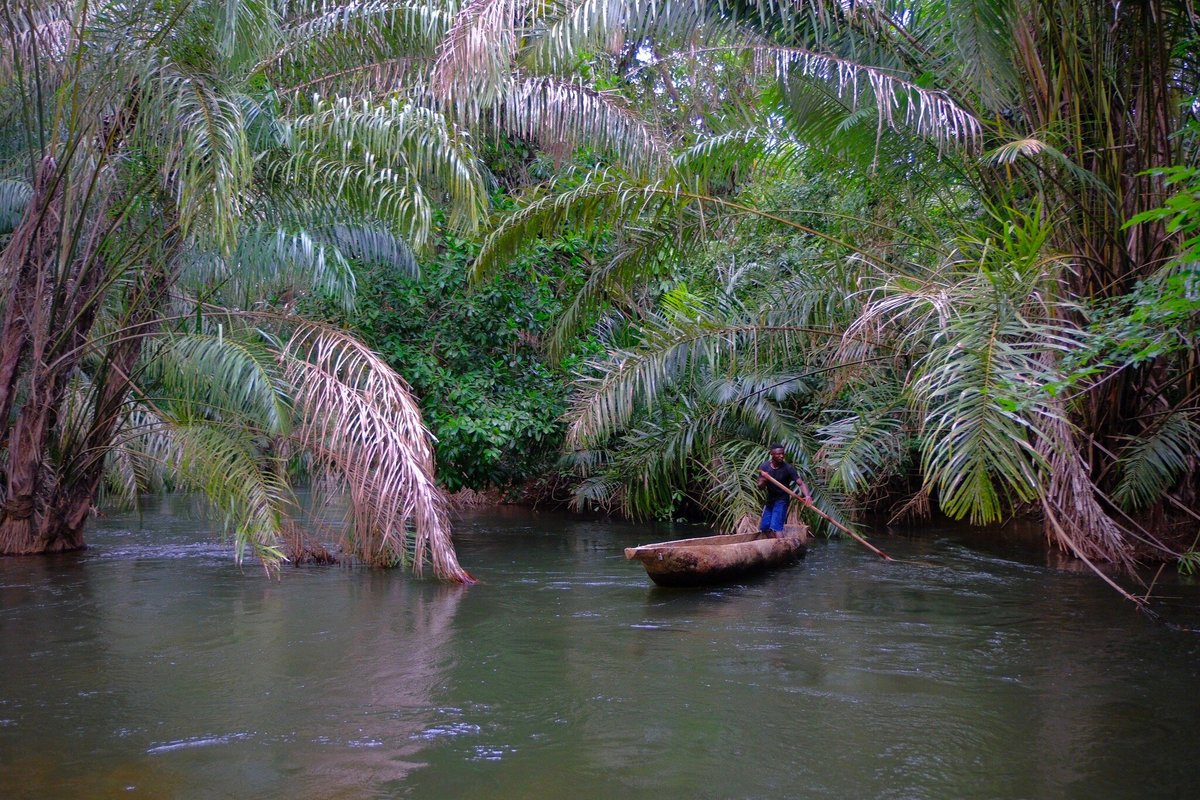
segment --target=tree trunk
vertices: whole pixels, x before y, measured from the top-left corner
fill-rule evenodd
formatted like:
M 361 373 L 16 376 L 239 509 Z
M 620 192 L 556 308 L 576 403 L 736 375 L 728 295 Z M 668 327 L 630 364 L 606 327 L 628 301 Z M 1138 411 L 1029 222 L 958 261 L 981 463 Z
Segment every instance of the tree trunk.
M 34 195 L 25 218 L 0 257 L 0 273 L 8 277 L 11 290 L 0 334 L 0 409 L 7 424 L 0 439 L 0 452 L 7 454 L 0 472 L 0 555 L 58 552 L 83 548 L 83 530 L 96 495 L 119 412 L 129 390 L 129 377 L 168 286 L 165 259 L 140 271 L 125 299 L 122 327 L 131 333 L 114 338 L 104 355 L 101 371 L 91 377 L 91 418 L 82 431 L 62 430 L 62 416 L 71 380 L 90 345 L 91 329 L 110 285 L 104 260 L 98 255 L 98 245 L 110 231 L 103 201 L 84 216 L 62 222 L 60 186 L 67 178 L 49 158 L 42 163 Z M 73 255 L 66 267 L 59 263 L 62 252 Z

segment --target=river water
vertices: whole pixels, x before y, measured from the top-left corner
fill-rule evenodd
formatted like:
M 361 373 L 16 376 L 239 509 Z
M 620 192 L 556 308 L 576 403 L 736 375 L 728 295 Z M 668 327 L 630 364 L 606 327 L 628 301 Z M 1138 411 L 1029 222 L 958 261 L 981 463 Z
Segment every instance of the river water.
M 1200 741 L 1200 636 L 1149 622 L 1091 574 L 1055 569 L 1022 541 L 975 540 L 949 529 L 875 540 L 893 555 L 923 563 L 884 563 L 850 541 L 817 542 L 803 563 L 752 581 L 710 590 L 656 590 L 622 547 L 699 531 L 632 526 L 515 509 L 468 514 L 454 526 L 460 558 L 483 582 L 467 589 L 391 573 L 341 567 L 285 568 L 279 580 L 233 563 L 228 551 L 170 499 L 150 513 L 98 518 L 84 554 L 46 559 L 0 560 L 0 794 L 6 798 L 623 798 L 1180 798 L 1198 796 L 1194 760 Z M 1169 575 L 1156 588 L 1168 617 L 1194 625 L 1200 618 L 1200 585 Z

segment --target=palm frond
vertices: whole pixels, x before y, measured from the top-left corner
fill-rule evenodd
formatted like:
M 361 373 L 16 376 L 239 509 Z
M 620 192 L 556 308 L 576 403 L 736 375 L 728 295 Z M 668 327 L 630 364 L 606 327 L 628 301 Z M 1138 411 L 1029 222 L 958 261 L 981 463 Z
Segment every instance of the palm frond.
M 194 423 L 171 420 L 169 429 L 177 460 L 171 465 L 181 488 L 200 492 L 221 517 L 225 530 L 233 534 L 239 564 L 249 549 L 269 570 L 285 559 L 278 546 L 283 521 L 297 505 L 282 475 L 281 466 L 264 457 L 252 437 L 236 427 L 221 427 L 206 422 Z
M 224 248 L 232 247 L 251 192 L 254 165 L 241 103 L 194 76 L 175 72 L 165 65 L 160 65 L 144 80 L 161 94 L 161 100 L 142 102 L 139 106 L 141 128 L 151 138 L 171 137 L 159 144 L 170 154 L 163 170 L 178 173 L 176 199 L 180 225 L 185 234 L 193 224 L 202 224 L 207 237 Z
M 353 224 L 347 221 L 333 226 L 329 234 L 333 241 L 345 256 L 367 265 L 382 266 L 410 276 L 416 276 L 419 272 L 419 264 L 409 244 L 381 226 L 364 222 Z
M 1128 510 L 1135 511 L 1148 507 L 1161 498 L 1185 472 L 1200 440 L 1200 425 L 1188 414 L 1182 411 L 1174 411 L 1160 417 L 1150 429 L 1132 440 L 1119 454 L 1117 464 L 1121 476 L 1113 493 L 1113 500 Z
M 479 116 L 480 110 L 492 106 L 509 82 L 520 39 L 519 26 L 532 6 L 521 0 L 469 0 L 458 15 L 441 44 L 431 78 L 431 85 L 436 95 L 456 106 L 462 116 L 473 119 Z
M 881 475 L 886 476 L 900 460 L 902 425 L 900 419 L 883 409 L 872 409 L 834 420 L 822 426 L 816 434 L 822 445 L 815 458 L 828 475 L 827 482 L 831 487 L 853 494 L 864 492 L 879 481 Z
M 314 112 L 289 120 L 286 128 L 289 156 L 269 167 L 279 185 L 298 185 L 315 196 L 333 197 L 349 208 L 372 215 L 400 230 L 415 247 L 423 247 L 431 235 L 435 198 L 429 197 L 427 187 L 441 190 L 449 204 L 451 224 L 470 230 L 481 216 L 487 197 L 469 136 L 435 112 L 395 98 L 379 104 L 342 98 L 330 103 L 321 103 Z
M 236 248 L 228 255 L 197 249 L 188 254 L 183 282 L 194 286 L 211 302 L 221 302 L 235 308 L 247 308 L 276 294 L 290 293 L 303 294 L 313 289 L 346 309 L 353 308 L 356 289 L 354 273 L 342 251 L 330 241 L 321 241 L 322 231 L 292 231 L 263 227 L 239 232 Z M 355 238 L 348 235 L 347 239 L 353 243 L 366 237 Z M 337 235 L 335 230 L 328 238 L 333 239 Z
M 288 16 L 280 22 L 280 34 L 271 41 L 272 47 L 251 70 L 251 74 L 286 72 L 284 78 L 291 76 L 303 81 L 317 83 L 336 82 L 336 73 L 365 64 L 381 64 L 401 53 L 429 58 L 447 31 L 458 9 L 458 2 L 423 2 L 419 0 L 375 0 L 346 4 L 331 4 L 318 0 L 304 0 L 290 3 Z M 375 87 L 384 87 L 387 81 L 380 81 Z
M 9 180 L 0 180 L 0 235 L 12 233 L 16 228 L 24 214 L 29 202 L 33 195 L 33 187 L 25 181 Z
M 282 389 L 273 350 L 252 331 L 222 330 L 214 334 L 192 333 L 174 333 L 162 339 L 154 356 L 153 365 L 156 382 L 170 399 L 163 404 L 172 410 L 176 419 L 221 420 L 230 423 L 241 421 L 261 435 L 280 436 L 289 432 L 291 413 Z
M 957 0 L 935 10 L 935 14 L 944 13 L 945 17 L 935 23 L 934 29 L 945 32 L 948 47 L 939 48 L 938 52 L 953 51 L 958 55 L 952 62 L 961 68 L 961 78 L 970 88 L 971 93 L 981 98 L 984 107 L 998 112 L 1010 107 L 1018 93 L 1016 72 L 1013 66 L 1010 15 L 1017 13 L 1011 0 Z
M 621 305 L 630 297 L 634 287 L 641 278 L 667 268 L 687 255 L 703 232 L 699 225 L 678 225 L 676 218 L 660 219 L 648 220 L 644 226 L 626 227 L 620 231 L 615 254 L 607 261 L 594 267 L 583 284 L 560 313 L 551 334 L 549 352 L 553 358 L 567 351 L 584 323 L 607 304 Z
M 179 448 L 163 418 L 145 403 L 133 402 L 126 404 L 122 418 L 115 431 L 111 449 L 105 463 L 104 489 L 108 496 L 127 506 L 133 506 L 141 496 L 174 488 L 174 476 L 169 469 L 180 460 Z
M 579 146 L 588 145 L 617 154 L 629 169 L 639 169 L 649 173 L 661 171 L 670 163 L 667 144 L 655 130 L 616 93 L 596 91 L 580 82 L 548 77 L 523 78 L 516 75 L 512 83 L 497 100 L 500 123 L 506 130 L 538 142 L 553 152 L 566 153 Z
M 325 65 L 325 70 L 316 75 L 306 72 L 297 76 L 294 82 L 280 88 L 280 95 L 293 99 L 314 96 L 362 96 L 383 97 L 400 94 L 420 95 L 428 67 L 428 59 L 422 57 L 400 56 L 378 58 L 365 63 L 351 63 L 335 69 L 333 65 Z
M 638 225 L 648 231 L 655 227 L 657 220 L 663 223 L 660 232 L 668 229 L 664 218 L 682 219 L 689 214 L 698 214 L 707 197 L 690 192 L 683 186 L 670 180 L 648 182 L 630 178 L 615 171 L 601 170 L 589 174 L 580 184 L 560 192 L 550 192 L 534 199 L 504 219 L 488 234 L 472 267 L 472 280 L 478 280 L 493 273 L 519 253 L 539 236 L 550 240 L 568 227 L 595 236 L 623 221 L 627 225 Z M 660 253 L 661 234 L 643 238 L 647 245 L 638 249 L 646 253 Z
M 795 177 L 799 172 L 799 166 L 809 148 L 769 123 L 703 138 L 674 157 L 674 166 L 680 173 L 710 181 L 715 178 L 726 179 L 733 173 L 768 180 L 774 176 Z
M 218 52 L 231 69 L 240 69 L 243 64 L 254 61 L 262 42 L 272 42 L 278 39 L 281 21 L 276 4 L 273 0 L 223 0 L 213 4 L 213 26 Z
M 1085 558 L 1100 559 L 1119 564 L 1128 569 L 1134 565 L 1124 530 L 1106 513 L 1099 500 L 1100 492 L 1091 477 L 1078 434 L 1068 422 L 1066 413 L 1058 398 L 1052 398 L 1048 403 L 1051 413 L 1042 423 L 1043 433 L 1037 444 L 1039 453 L 1046 463 L 1046 477 L 1039 497 L 1047 522 L 1047 534 L 1066 551 Z
M 659 42 L 675 38 L 689 40 L 700 34 L 711 38 L 732 29 L 732 19 L 711 13 L 713 8 L 697 0 L 661 3 L 650 0 L 576 0 L 563 4 L 566 10 L 541 22 L 531 33 L 532 42 L 523 57 L 537 69 L 558 70 L 582 55 L 596 51 L 616 51 L 627 44 L 651 38 Z
M 413 570 L 420 572 L 427 556 L 439 577 L 463 582 L 472 580 L 455 559 L 443 498 L 433 479 L 434 456 L 419 410 L 408 386 L 383 360 L 345 332 L 312 324 L 300 326 L 283 349 L 285 378 L 294 389 L 297 440 L 312 453 L 318 466 L 344 480 L 354 515 L 353 548 L 368 563 L 385 564 L 402 562 L 411 551 Z
M 1005 165 L 1014 163 L 1018 158 L 1037 155 L 1045 150 L 1051 149 L 1049 145 L 1042 140 L 1034 137 L 1025 137 L 1007 142 L 984 154 L 985 160 L 996 165 Z
M 689 58 L 701 53 L 725 52 L 745 55 L 752 74 L 775 78 L 786 84 L 795 77 L 820 79 L 833 86 L 852 110 L 864 103 L 872 104 L 880 127 L 911 130 L 943 148 L 953 146 L 976 148 L 982 140 L 982 126 L 974 115 L 943 91 L 927 89 L 894 71 L 860 63 L 840 56 L 801 48 L 762 44 L 758 45 L 734 45 L 690 51 Z
M 646 320 L 638 328 L 642 344 L 637 348 L 612 350 L 603 361 L 595 365 L 596 377 L 584 378 L 567 414 L 568 426 L 566 440 L 569 447 L 584 447 L 603 440 L 617 430 L 626 426 L 639 408 L 650 405 L 681 378 L 694 378 L 696 374 L 737 374 L 745 369 L 770 376 L 773 366 L 792 351 L 801 333 L 785 327 L 769 328 L 750 322 L 731 323 L 725 320 L 705 318 L 687 321 Z M 792 376 L 771 379 L 767 387 L 781 393 L 794 392 L 804 385 Z
M 1055 376 L 1047 372 L 1040 361 L 1050 342 L 1030 339 L 1030 329 L 1019 319 L 1002 320 L 987 312 L 958 314 L 918 367 L 920 376 L 911 388 L 923 412 L 922 463 L 927 482 L 937 489 L 942 508 L 953 517 L 970 517 L 973 523 L 995 522 L 1006 508 L 1004 498 L 1027 503 L 1039 497 L 1038 473 L 1046 466 L 1036 447 L 1040 429 L 1037 425 L 1048 413 L 1042 388 Z
M 1030 136 L 1009 141 L 983 154 L 984 162 L 994 166 L 1011 166 L 1024 159 L 1039 163 L 1044 161 L 1047 166 L 1060 170 L 1082 187 L 1098 196 L 1108 198 L 1111 202 L 1114 197 L 1113 189 L 1098 175 L 1093 171 L 1082 167 L 1074 160 L 1042 138 Z
M 1044 256 L 1050 227 L 1039 214 L 1014 214 L 998 218 L 999 228 L 961 238 L 954 256 L 926 277 L 897 277 L 879 290 L 847 333 L 866 338 L 891 327 L 907 341 L 923 341 L 928 350 L 917 360 L 907 387 L 921 423 L 919 434 L 926 487 L 936 491 L 942 508 L 953 517 L 968 517 L 975 523 L 996 521 L 1009 505 L 1041 499 L 1048 432 L 1059 411 L 1045 387 L 1060 377 L 1053 368 L 1054 357 L 1079 346 L 1079 331 L 1052 309 L 1045 289 L 1056 260 Z
M 0 81 L 10 81 L 18 70 L 28 73 L 62 67 L 63 56 L 78 42 L 73 17 L 75 4 L 67 2 L 39 2 L 35 3 L 23 3 L 17 12 L 0 16 L 0 36 L 6 45 L 0 51 Z M 50 77 L 43 73 L 42 79 Z

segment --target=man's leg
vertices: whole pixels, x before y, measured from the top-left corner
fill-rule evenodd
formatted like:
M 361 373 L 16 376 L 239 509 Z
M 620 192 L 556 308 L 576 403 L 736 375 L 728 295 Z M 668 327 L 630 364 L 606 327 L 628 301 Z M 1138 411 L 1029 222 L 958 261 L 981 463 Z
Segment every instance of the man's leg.
M 786 524 L 786 519 L 788 507 L 788 498 L 784 497 L 777 500 L 772 504 L 772 510 L 770 524 L 771 530 L 781 535 Z
M 759 532 L 765 534 L 771 530 L 771 525 L 773 518 L 773 510 L 774 504 L 771 500 L 764 504 L 759 527 Z

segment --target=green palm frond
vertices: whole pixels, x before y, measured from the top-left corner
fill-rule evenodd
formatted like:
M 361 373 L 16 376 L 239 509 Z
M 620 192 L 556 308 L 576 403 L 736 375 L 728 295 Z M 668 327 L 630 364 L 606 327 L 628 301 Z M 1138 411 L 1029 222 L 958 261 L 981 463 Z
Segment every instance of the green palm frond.
M 767 375 L 793 351 L 805 332 L 785 327 L 766 327 L 753 323 L 731 323 L 720 319 L 702 318 L 686 321 L 646 320 L 638 327 L 642 345 L 634 349 L 612 350 L 604 361 L 598 364 L 596 377 L 582 379 L 568 414 L 567 444 L 573 447 L 584 447 L 604 439 L 628 425 L 639 408 L 650 406 L 681 379 L 695 379 L 696 374 L 737 374 L 747 371 Z M 804 385 L 788 376 L 766 385 L 782 394 L 792 392 Z
M 225 530 L 233 535 L 239 564 L 250 550 L 269 570 L 285 559 L 278 546 L 283 520 L 294 513 L 296 502 L 282 475 L 282 465 L 263 455 L 254 437 L 236 427 L 220 427 L 206 422 L 198 423 L 170 420 L 168 430 L 174 445 L 177 460 L 171 465 L 181 488 L 200 492 L 221 517 Z
M 880 477 L 890 474 L 901 460 L 903 426 L 901 420 L 886 408 L 865 410 L 832 421 L 822 426 L 816 434 L 822 445 L 815 458 L 828 475 L 827 482 L 832 487 L 850 494 L 862 493 L 879 482 Z
M 170 467 L 179 462 L 179 449 L 162 417 L 145 403 L 133 402 L 126 404 L 123 417 L 114 434 L 113 446 L 106 460 L 104 486 L 108 496 L 125 505 L 133 506 L 141 496 L 173 489 L 174 477 Z
M 938 52 L 955 52 L 953 64 L 961 68 L 961 75 L 956 76 L 968 85 L 970 92 L 982 99 L 984 107 L 998 112 L 1011 107 L 1018 92 L 1016 71 L 1013 66 L 1010 16 L 1017 13 L 1012 0 L 957 0 L 946 4 L 931 4 L 920 9 L 921 16 L 930 11 L 940 17 L 932 23 L 933 29 L 945 36 L 945 41 L 936 43 Z M 928 21 L 918 16 L 916 27 L 924 27 Z
M 195 224 L 202 224 L 206 236 L 223 248 L 232 247 L 251 192 L 254 165 L 241 104 L 195 76 L 175 72 L 162 65 L 143 80 L 156 87 L 162 99 L 139 104 L 140 128 L 153 138 L 169 137 L 159 143 L 171 155 L 166 168 L 178 174 L 176 199 L 180 226 L 185 233 Z
M 615 253 L 608 261 L 594 267 L 583 284 L 560 313 L 551 334 L 549 350 L 552 356 L 563 353 L 570 347 L 584 322 L 609 303 L 621 306 L 631 297 L 634 286 L 646 275 L 664 271 L 688 254 L 704 232 L 700 224 L 679 225 L 677 217 L 659 218 L 637 227 L 626 227 L 621 230 Z
M 25 181 L 9 180 L 0 180 L 0 235 L 12 233 L 22 218 L 33 194 L 33 187 Z
M 165 337 L 159 344 L 152 363 L 156 383 L 169 399 L 163 402 L 163 407 L 169 407 L 176 419 L 239 421 L 263 435 L 280 436 L 289 433 L 291 412 L 283 389 L 273 349 L 252 331 L 240 332 L 235 329 L 223 330 L 214 334 L 176 333 Z
M 353 224 L 348 220 L 333 226 L 329 233 L 333 242 L 346 256 L 364 264 L 385 267 L 400 273 L 415 277 L 420 272 L 416 257 L 408 243 L 381 226 L 367 222 Z
M 787 85 L 793 79 L 818 79 L 835 89 L 847 107 L 855 108 L 864 103 L 872 104 L 879 127 L 898 130 L 907 129 L 931 140 L 939 147 L 978 147 L 982 140 L 982 126 L 974 114 L 943 91 L 927 89 L 896 71 L 861 63 L 849 58 L 799 47 L 786 47 L 770 44 L 734 45 L 687 51 L 689 57 L 727 53 L 743 55 L 750 74 L 775 78 Z
M 816 76 L 792 74 L 787 81 L 764 93 L 764 101 L 783 121 L 791 137 L 841 160 L 856 164 L 865 169 L 877 170 L 888 164 L 891 149 L 911 149 L 911 142 L 896 142 L 894 137 L 884 137 L 873 104 L 859 103 L 855 97 L 847 96 L 836 86 Z
M 534 199 L 504 219 L 488 234 L 471 269 L 472 280 L 479 280 L 495 273 L 522 251 L 537 237 L 552 239 L 568 227 L 595 235 L 601 229 L 619 220 L 636 219 L 643 215 L 650 217 L 671 212 L 683 188 L 668 182 L 647 184 L 631 180 L 617 172 L 601 171 L 588 175 L 580 185 L 557 193 L 553 191 Z
M 1121 476 L 1113 493 L 1113 500 L 1123 507 L 1132 511 L 1143 509 L 1158 501 L 1185 472 L 1200 440 L 1200 426 L 1192 416 L 1181 410 L 1161 416 L 1150 429 L 1132 440 L 1119 454 L 1117 464 Z
M 633 250 L 656 258 L 664 256 L 664 244 L 673 230 L 677 245 L 690 245 L 721 229 L 728 219 L 755 219 L 825 241 L 866 261 L 884 263 L 877 256 L 827 232 L 763 208 L 693 188 L 673 177 L 649 181 L 608 169 L 590 172 L 579 184 L 556 193 L 552 185 L 549 192 L 535 197 L 495 226 L 484 241 L 470 272 L 474 281 L 494 273 L 539 237 L 551 239 L 570 229 L 593 238 L 619 227 L 639 226 L 632 236 Z
M 183 282 L 193 286 L 210 302 L 221 302 L 237 308 L 248 308 L 274 294 L 289 293 L 302 294 L 314 290 L 347 309 L 353 308 L 356 289 L 354 272 L 339 247 L 318 237 L 323 231 L 290 231 L 264 227 L 239 232 L 236 248 L 228 256 L 197 250 L 189 253 Z M 352 237 L 347 229 L 346 239 L 352 243 L 369 243 L 369 236 Z M 338 232 L 332 231 L 328 239 L 335 239 Z
M 909 376 L 906 390 L 919 420 L 922 467 L 927 488 L 935 490 L 945 513 L 977 522 L 996 521 L 1011 504 L 1041 499 L 1048 441 L 1053 440 L 1063 411 L 1045 388 L 1060 378 L 1054 365 L 1063 354 L 1080 346 L 1080 333 L 1051 302 L 1046 289 L 1058 261 L 1045 255 L 1050 226 L 1036 210 L 1026 215 L 1011 209 L 974 233 L 966 233 L 957 241 L 954 256 L 926 275 L 896 276 L 878 288 L 846 335 L 870 339 L 889 333 L 924 345 Z
M 756 516 L 761 510 L 761 498 L 756 485 L 759 465 L 763 460 L 763 443 L 743 434 L 728 436 L 716 442 L 707 461 L 698 465 L 697 472 L 702 476 L 707 489 L 706 496 L 707 506 L 714 515 L 719 530 L 733 531 L 744 515 Z M 793 430 L 791 436 L 774 435 L 763 438 L 767 441 L 783 443 L 787 439 L 789 452 L 797 452 L 795 442 L 798 432 Z
M 289 13 L 281 23 L 280 35 L 272 41 L 272 47 L 251 70 L 251 75 L 283 72 L 285 83 L 291 78 L 297 81 L 323 83 L 336 80 L 336 73 L 345 70 L 360 71 L 362 64 L 381 65 L 396 58 L 398 53 L 431 57 L 435 47 L 448 30 L 459 4 L 453 0 L 445 2 L 423 2 L 419 0 L 369 0 L 361 3 L 331 4 L 317 0 L 289 3 Z
M 355 62 L 334 70 L 330 64 L 320 74 L 314 75 L 306 71 L 295 77 L 291 83 L 281 86 L 280 95 L 299 105 L 296 99 L 309 97 L 315 94 L 323 96 L 365 96 L 381 98 L 398 94 L 421 95 L 428 68 L 428 59 L 420 56 L 379 57 L 367 63 Z
M 276 184 L 303 189 L 315 197 L 329 197 L 360 213 L 374 215 L 402 232 L 415 248 L 425 246 L 431 234 L 435 198 L 428 195 L 429 188 L 441 189 L 449 203 L 451 224 L 470 230 L 481 216 L 487 197 L 469 137 L 438 113 L 395 98 L 379 104 L 343 98 L 330 103 L 321 103 L 314 112 L 287 121 L 285 138 L 291 154 L 269 166 Z
M 1039 418 L 1048 413 L 1042 388 L 1055 376 L 1041 363 L 1049 342 L 1030 339 L 1030 328 L 1020 319 L 999 320 L 988 310 L 956 315 L 918 367 L 919 377 L 912 386 L 913 395 L 923 413 L 922 464 L 927 484 L 937 489 L 941 507 L 954 518 L 969 517 L 974 524 L 997 521 L 1006 507 L 1004 501 L 1029 502 L 1039 497 L 1038 473 L 1046 467 L 1035 447 L 1039 438 Z
M 746 177 L 751 175 L 767 180 L 776 176 L 792 177 L 800 173 L 800 165 L 809 150 L 805 145 L 769 123 L 703 138 L 674 157 L 674 166 L 680 173 L 710 181 L 714 179 L 727 179 L 733 172 Z
M 239 70 L 243 64 L 253 63 L 263 42 L 274 42 L 279 38 L 281 20 L 278 14 L 277 3 L 272 0 L 217 0 L 211 3 L 214 31 L 218 52 L 227 65 L 234 70 Z
M 662 3 L 651 0 L 575 0 L 563 3 L 564 10 L 552 18 L 541 20 L 542 24 L 531 32 L 532 43 L 522 57 L 539 69 L 556 70 L 571 63 L 574 59 L 595 51 L 618 50 L 628 42 L 642 41 L 651 37 L 657 41 L 676 39 L 690 40 L 698 34 L 713 38 L 722 33 L 728 34 L 733 28 L 732 20 L 717 13 L 713 7 L 697 0 Z
M 1099 197 L 1107 198 L 1110 202 L 1114 200 L 1113 189 L 1096 172 L 1082 167 L 1074 160 L 1042 138 L 1029 136 L 1006 142 L 983 154 L 984 163 L 996 166 L 1010 166 L 1019 163 L 1022 159 L 1060 171 L 1071 178 L 1080 186 Z
M 1006 165 L 1014 163 L 1021 157 L 1032 157 L 1044 151 L 1053 150 L 1045 141 L 1035 137 L 1022 137 L 1005 143 L 984 154 L 985 161 L 998 165 Z

